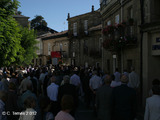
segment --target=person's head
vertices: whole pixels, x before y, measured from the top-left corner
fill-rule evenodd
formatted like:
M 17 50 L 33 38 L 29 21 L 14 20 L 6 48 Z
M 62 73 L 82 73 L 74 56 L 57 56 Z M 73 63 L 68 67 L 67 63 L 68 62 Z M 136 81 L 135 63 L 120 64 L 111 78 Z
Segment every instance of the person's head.
M 24 101 L 24 107 L 27 108 L 35 108 L 36 104 L 36 101 L 34 97 L 31 96 L 27 97 Z
M 55 83 L 56 81 L 56 77 L 54 76 L 53 75 L 50 79 L 51 83 Z
M 111 80 L 112 82 L 111 77 L 112 76 L 108 75 L 104 78 L 105 85 L 106 83 L 107 85 L 111 84 Z
M 62 110 L 72 110 L 74 105 L 73 97 L 70 95 L 65 95 L 62 97 L 61 104 Z
M 129 80 L 127 76 L 123 74 L 121 77 L 121 82 L 124 83 L 128 83 Z
M 64 83 L 69 83 L 70 81 L 70 77 L 67 75 L 66 75 L 63 77 Z
M 159 79 L 155 79 L 152 81 L 152 85 L 160 85 L 160 80 Z
M 24 78 L 27 78 L 28 76 L 25 72 L 23 75 Z
M 132 65 L 131 70 L 131 71 L 135 71 L 135 69 Z
M 1 99 L 4 103 L 7 99 L 7 93 L 4 91 L 0 91 L 0 101 Z
M 160 85 L 154 85 L 152 88 L 153 94 L 158 95 L 160 95 Z
M 97 71 L 95 69 L 92 73 L 93 75 L 97 75 Z
M 33 86 L 31 81 L 30 80 L 27 84 L 27 90 L 33 91 L 31 90 L 33 90 Z
M 12 82 L 10 82 L 9 85 L 9 90 L 16 90 L 16 85 Z

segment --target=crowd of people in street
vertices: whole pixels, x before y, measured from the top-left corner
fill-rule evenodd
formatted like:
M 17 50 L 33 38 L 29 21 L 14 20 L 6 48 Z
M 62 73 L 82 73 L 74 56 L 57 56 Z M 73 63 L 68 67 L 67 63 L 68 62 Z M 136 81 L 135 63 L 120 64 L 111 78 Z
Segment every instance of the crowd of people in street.
M 140 89 L 140 84 L 139 75 L 135 71 L 134 67 L 131 68 L 131 72 L 127 72 L 125 69 L 123 73 L 119 72 L 118 67 L 113 74 L 105 73 L 98 67 L 92 67 L 84 68 L 86 67 L 64 66 L 61 65 L 57 66 L 47 65 L 49 66 L 32 67 L 30 66 L 26 68 L 20 67 L 16 68 L 12 67 L 5 67 L 0 69 L 0 120 L 76 120 L 76 111 L 79 105 L 80 98 L 84 100 L 86 108 L 93 109 L 95 117 L 99 120 L 135 120 L 136 118 L 137 108 L 139 104 Z M 152 88 L 149 92 L 149 98 L 147 98 L 145 112 L 144 116 L 144 120 L 160 120 L 160 83 L 159 79 L 154 79 L 152 83 Z

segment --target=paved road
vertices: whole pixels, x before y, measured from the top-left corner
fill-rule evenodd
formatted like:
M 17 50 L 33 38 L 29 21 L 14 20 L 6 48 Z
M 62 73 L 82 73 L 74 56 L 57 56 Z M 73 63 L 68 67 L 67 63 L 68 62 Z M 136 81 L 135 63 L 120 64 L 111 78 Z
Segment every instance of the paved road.
M 94 114 L 92 109 L 86 108 L 84 103 L 82 99 L 80 99 L 79 102 L 79 106 L 76 113 L 76 120 L 97 120 Z
M 76 113 L 76 120 L 97 120 L 97 119 L 94 114 L 92 109 L 86 108 L 84 103 L 82 99 L 80 99 L 79 102 L 79 106 Z M 144 118 L 143 119 L 144 114 L 144 110 L 139 109 L 137 112 L 137 119 L 134 120 L 143 120 Z

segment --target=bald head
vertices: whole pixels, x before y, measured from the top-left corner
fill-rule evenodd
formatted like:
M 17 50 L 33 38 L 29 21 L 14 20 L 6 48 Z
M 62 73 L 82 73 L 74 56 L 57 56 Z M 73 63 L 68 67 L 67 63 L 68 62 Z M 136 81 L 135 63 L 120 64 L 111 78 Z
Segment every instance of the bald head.
M 107 75 L 104 79 L 105 84 L 110 84 L 111 82 L 111 76 L 109 75 Z
M 127 76 L 123 74 L 121 78 L 121 82 L 124 83 L 128 83 L 129 80 Z

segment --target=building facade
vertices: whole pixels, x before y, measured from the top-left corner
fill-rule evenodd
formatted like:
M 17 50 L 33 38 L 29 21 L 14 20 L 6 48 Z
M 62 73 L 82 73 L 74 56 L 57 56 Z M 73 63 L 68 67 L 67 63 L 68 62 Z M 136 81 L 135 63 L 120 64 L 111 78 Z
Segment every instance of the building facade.
M 103 36 L 103 47 L 104 51 L 103 53 L 104 55 L 103 66 L 105 66 L 109 72 L 110 73 L 114 73 L 116 68 L 118 68 L 121 73 L 126 69 L 129 73 L 130 71 L 131 66 L 134 66 L 139 75 L 140 73 L 140 60 L 139 62 L 140 56 L 140 31 L 139 26 L 141 22 L 140 11 L 139 12 L 140 6 L 140 4 L 138 4 L 138 0 L 119 0 L 121 1 L 113 0 L 101 0 L 100 3 L 100 10 L 102 18 L 103 26 L 102 34 Z
M 158 0 L 145 0 L 141 3 L 142 7 L 142 17 L 143 21 L 141 25 L 142 41 L 142 61 L 143 65 L 142 70 L 143 88 L 143 96 L 144 100 L 147 96 L 148 98 L 148 92 L 144 92 L 146 91 L 149 91 L 152 87 L 152 83 L 153 79 L 157 78 L 160 79 L 159 71 L 160 65 L 160 11 L 159 5 L 160 7 L 160 1 Z
M 43 65 L 50 64 L 54 64 L 52 65 L 58 64 L 60 60 L 64 62 L 62 63 L 68 65 L 70 63 L 69 54 L 69 46 L 68 35 L 68 31 L 64 31 L 62 32 L 54 33 L 49 35 L 42 38 L 43 48 L 43 57 L 44 55 L 42 62 L 43 60 Z M 52 52 L 56 52 L 59 53 L 60 57 L 58 57 L 56 63 L 53 61 L 54 56 L 53 58 L 52 53 Z
M 101 68 L 102 53 L 101 52 L 101 16 L 99 11 L 94 11 L 94 6 L 92 6 L 92 8 L 91 12 L 80 15 L 74 17 L 70 17 L 70 14 L 68 14 L 68 31 L 70 46 L 70 51 L 71 65 L 81 66 L 85 66 L 86 67 L 100 65 Z

